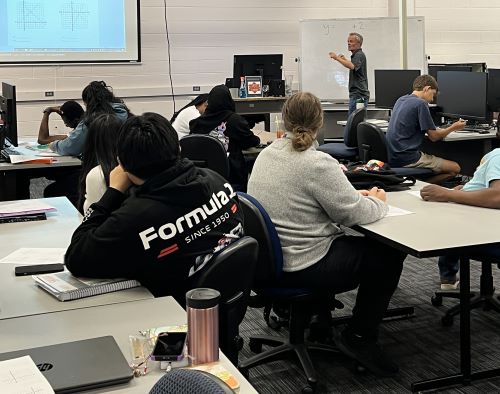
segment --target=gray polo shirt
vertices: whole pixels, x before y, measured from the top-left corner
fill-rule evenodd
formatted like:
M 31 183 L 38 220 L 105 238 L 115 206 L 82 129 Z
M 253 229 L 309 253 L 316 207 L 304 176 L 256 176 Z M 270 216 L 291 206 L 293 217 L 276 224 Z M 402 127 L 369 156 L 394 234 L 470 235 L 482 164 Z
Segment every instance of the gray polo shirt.
M 355 99 L 359 98 L 368 99 L 370 94 L 368 88 L 367 70 L 367 66 L 366 57 L 361 48 L 351 55 L 351 61 L 355 67 L 349 71 L 349 98 L 354 98 Z

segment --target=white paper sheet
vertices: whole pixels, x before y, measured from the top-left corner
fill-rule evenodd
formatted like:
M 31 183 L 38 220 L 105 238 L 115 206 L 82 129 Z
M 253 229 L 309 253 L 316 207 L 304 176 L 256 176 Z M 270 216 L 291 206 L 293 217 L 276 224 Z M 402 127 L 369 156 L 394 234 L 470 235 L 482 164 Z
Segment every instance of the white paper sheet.
M 399 216 L 404 215 L 413 214 L 414 212 L 409 211 L 390 205 L 389 206 L 389 210 L 385 217 Z
M 0 203 L 0 217 L 17 215 L 35 213 L 56 211 L 56 208 L 38 200 L 20 200 L 11 202 Z
M 54 391 L 47 380 L 38 369 L 30 356 L 25 356 L 19 358 L 2 361 L 0 363 L 0 390 L 2 394 L 25 394 L 29 393 L 44 394 L 54 394 Z
M 408 193 L 420 199 L 421 199 L 420 191 L 416 190 L 410 190 L 412 191 L 407 191 L 407 193 Z
M 20 248 L 7 256 L 0 260 L 0 263 L 6 264 L 27 265 L 47 264 L 60 263 L 64 263 L 64 255 L 67 248 Z

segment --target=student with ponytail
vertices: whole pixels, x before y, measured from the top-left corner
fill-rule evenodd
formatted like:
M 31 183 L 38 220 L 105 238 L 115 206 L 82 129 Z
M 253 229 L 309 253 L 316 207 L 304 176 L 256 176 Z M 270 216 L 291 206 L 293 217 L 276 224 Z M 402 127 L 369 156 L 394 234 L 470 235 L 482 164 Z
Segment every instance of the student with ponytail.
M 83 152 L 86 142 L 89 124 L 100 114 L 114 114 L 123 122 L 129 117 L 130 113 L 123 101 L 114 96 L 111 87 L 107 86 L 104 81 L 94 81 L 85 87 L 82 93 L 82 99 L 86 107 L 85 113 L 82 119 L 78 124 L 73 132 L 66 139 L 51 142 L 49 146 L 52 150 L 61 155 L 80 156 Z
M 377 341 L 377 330 L 399 281 L 405 254 L 375 241 L 362 237 L 345 236 L 339 225 L 349 226 L 374 222 L 384 217 L 388 210 L 385 191 L 375 188 L 358 192 L 349 182 L 336 159 L 317 150 L 316 134 L 324 122 L 320 100 L 310 93 L 300 92 L 287 99 L 282 110 L 286 136 L 274 142 L 262 151 L 256 160 L 248 185 L 248 193 L 255 197 L 267 211 L 277 230 L 283 251 L 283 287 L 312 288 L 332 295 L 359 288 L 353 316 L 347 328 L 336 338 L 339 349 L 376 374 L 384 376 L 391 376 L 398 372 L 398 367 L 380 348 Z

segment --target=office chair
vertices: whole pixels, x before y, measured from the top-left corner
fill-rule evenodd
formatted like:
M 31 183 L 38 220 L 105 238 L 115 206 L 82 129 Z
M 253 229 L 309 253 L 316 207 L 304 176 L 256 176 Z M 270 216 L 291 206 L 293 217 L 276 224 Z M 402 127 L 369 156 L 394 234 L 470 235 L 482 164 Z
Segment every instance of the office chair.
M 227 384 L 217 377 L 207 372 L 193 369 L 182 369 L 178 368 L 164 374 L 155 384 L 149 392 L 149 394 L 197 394 L 201 393 L 210 394 L 230 394 L 234 392 Z
M 259 245 L 255 239 L 246 236 L 231 243 L 212 258 L 207 267 L 193 275 L 190 282 L 191 288 L 206 287 L 218 290 L 221 294 L 221 300 L 219 304 L 219 344 L 221 349 L 234 365 L 238 365 L 238 353 L 243 345 L 243 341 L 239 334 L 239 325 L 245 316 L 257 262 Z
M 258 264 L 256 269 L 254 290 L 258 296 L 273 302 L 280 302 L 289 304 L 289 338 L 270 336 L 254 336 L 250 338 L 249 347 L 255 352 L 260 353 L 240 362 L 239 369 L 243 374 L 248 376 L 248 370 L 253 367 L 282 358 L 286 358 L 289 353 L 295 354 L 299 360 L 306 376 L 308 385 L 303 388 L 302 393 L 309 393 L 314 391 L 317 381 L 317 375 L 309 354 L 309 350 L 319 350 L 337 354 L 337 348 L 329 345 L 305 342 L 304 335 L 313 310 L 319 304 L 324 306 L 329 311 L 334 297 L 330 294 L 330 299 L 323 293 L 317 293 L 314 289 L 278 287 L 283 273 L 283 259 L 281 245 L 275 228 L 268 214 L 257 200 L 247 194 L 238 192 L 245 219 L 244 225 L 245 233 L 257 239 L 259 246 Z M 261 353 L 260 352 L 263 344 L 273 347 Z
M 226 150 L 221 142 L 217 139 L 208 135 L 196 134 L 191 134 L 180 139 L 181 157 L 190 159 L 197 167 L 208 168 L 218 173 L 227 180 L 229 176 L 229 164 Z
M 364 120 L 366 116 L 366 108 L 362 107 L 357 109 L 351 113 L 344 128 L 343 143 L 330 143 L 324 144 L 318 147 L 318 150 L 329 154 L 333 157 L 340 160 L 347 160 L 352 161 L 356 160 L 359 154 L 358 150 L 357 131 L 358 124 Z
M 360 160 L 365 163 L 372 159 L 380 160 L 387 164 L 389 162 L 385 135 L 381 129 L 374 124 L 366 122 L 360 122 L 357 127 L 357 139 L 358 143 Z M 424 168 L 391 167 L 391 169 L 396 175 L 405 176 L 423 177 L 430 176 L 433 174 L 432 170 Z
M 495 289 L 493 281 L 492 268 L 492 264 L 498 264 L 500 268 L 500 261 L 489 256 L 474 256 L 473 259 L 481 262 L 480 288 L 479 292 L 470 292 L 470 309 L 473 309 L 481 307 L 485 310 L 493 309 L 497 312 L 500 312 L 500 301 L 495 293 Z M 431 300 L 432 306 L 441 306 L 444 297 L 460 299 L 460 290 L 451 291 L 437 290 Z M 451 326 L 453 323 L 453 318 L 460 313 L 460 303 L 448 309 L 442 317 L 441 322 L 443 326 Z

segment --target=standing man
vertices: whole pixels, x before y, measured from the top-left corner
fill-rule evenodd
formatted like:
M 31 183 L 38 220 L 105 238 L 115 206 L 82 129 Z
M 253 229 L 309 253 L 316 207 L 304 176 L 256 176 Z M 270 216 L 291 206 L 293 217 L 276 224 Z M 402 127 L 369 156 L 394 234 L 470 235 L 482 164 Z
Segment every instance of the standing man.
M 425 168 L 431 169 L 434 175 L 425 180 L 430 183 L 440 183 L 459 175 L 460 167 L 458 163 L 425 153 L 420 151 L 426 133 L 430 141 L 435 142 L 443 139 L 451 132 L 464 129 L 466 122 L 460 119 L 446 128 L 437 128 L 434 123 L 428 105 L 437 93 L 438 87 L 436 80 L 431 75 L 420 75 L 413 82 L 413 92 L 398 99 L 394 106 L 386 134 L 389 157 L 389 166 L 394 167 Z
M 356 108 L 356 102 L 363 102 L 365 107 L 368 105 L 369 95 L 367 73 L 366 57 L 361 48 L 363 41 L 362 35 L 358 33 L 353 32 L 348 35 L 348 50 L 352 52 L 351 60 L 347 60 L 344 55 L 333 52 L 329 53 L 330 58 L 339 62 L 345 67 L 349 69 L 349 106 L 348 117 Z

